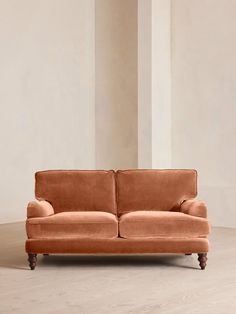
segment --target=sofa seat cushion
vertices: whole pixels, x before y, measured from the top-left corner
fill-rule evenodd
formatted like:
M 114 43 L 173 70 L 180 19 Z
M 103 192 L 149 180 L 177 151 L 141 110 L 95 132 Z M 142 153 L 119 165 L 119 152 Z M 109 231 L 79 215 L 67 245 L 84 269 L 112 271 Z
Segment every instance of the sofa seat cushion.
M 116 238 L 118 235 L 118 222 L 116 216 L 110 213 L 104 212 L 64 212 L 46 217 L 32 218 L 27 220 L 26 227 L 28 238 L 34 239 L 69 238 L 96 238 L 107 239 Z
M 164 237 L 187 238 L 204 237 L 208 235 L 209 231 L 209 225 L 207 219 L 198 217 L 191 216 L 183 213 L 178 212 L 154 211 L 137 211 L 124 214 L 120 217 L 119 226 L 119 232 L 121 237 L 126 238 L 153 238 Z

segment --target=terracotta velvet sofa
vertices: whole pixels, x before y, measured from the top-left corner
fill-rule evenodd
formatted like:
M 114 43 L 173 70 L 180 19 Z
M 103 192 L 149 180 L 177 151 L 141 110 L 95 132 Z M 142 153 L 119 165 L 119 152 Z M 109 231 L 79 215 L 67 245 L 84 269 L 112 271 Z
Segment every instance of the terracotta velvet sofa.
M 201 269 L 205 269 L 209 244 L 207 237 L 210 229 L 207 217 L 207 209 L 204 203 L 195 199 L 197 195 L 197 172 L 193 170 L 179 170 L 124 170 L 112 171 L 94 170 L 74 171 L 58 170 L 40 171 L 35 174 L 35 192 L 36 200 L 28 204 L 27 211 L 26 229 L 28 238 L 26 242 L 26 249 L 31 270 L 35 268 L 37 260 L 37 254 L 64 254 L 69 253 L 98 254 L 131 254 L 154 253 L 173 253 L 188 254 L 197 253 Z

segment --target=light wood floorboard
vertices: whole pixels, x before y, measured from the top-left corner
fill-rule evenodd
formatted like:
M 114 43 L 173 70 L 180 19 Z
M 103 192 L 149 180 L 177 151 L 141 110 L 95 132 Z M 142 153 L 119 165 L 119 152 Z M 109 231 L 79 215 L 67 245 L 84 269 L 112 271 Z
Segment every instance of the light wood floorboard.
M 207 267 L 204 271 L 200 270 L 196 254 L 191 256 L 177 255 L 127 256 L 86 256 L 82 255 L 58 256 L 54 255 L 45 257 L 39 254 L 37 268 L 32 272 L 28 267 L 27 257 L 24 251 L 25 232 L 23 223 L 0 224 L 0 313 L 8 314 L 12 313 L 37 314 L 51 313 L 108 314 L 201 314 L 236 314 L 236 229 L 218 228 L 213 228 L 210 239 L 211 245 Z

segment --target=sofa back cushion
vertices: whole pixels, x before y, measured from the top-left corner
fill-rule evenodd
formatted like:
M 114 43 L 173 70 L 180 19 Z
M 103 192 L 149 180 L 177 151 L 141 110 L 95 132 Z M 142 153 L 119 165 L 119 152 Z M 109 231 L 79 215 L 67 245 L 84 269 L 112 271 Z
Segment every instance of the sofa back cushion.
M 117 173 L 117 192 L 118 214 L 141 210 L 154 210 L 161 211 L 178 210 L 182 202 L 187 199 L 196 197 L 197 193 L 197 172 L 193 170 L 120 170 Z
M 69 170 L 70 171 L 62 170 L 50 170 L 48 171 L 40 171 L 35 174 L 36 181 L 35 188 L 35 195 L 38 200 L 45 200 L 51 203 L 56 213 L 67 211 L 99 211 L 108 212 L 116 214 L 116 202 L 115 179 L 115 175 L 114 171 L 78 170 L 79 171 Z

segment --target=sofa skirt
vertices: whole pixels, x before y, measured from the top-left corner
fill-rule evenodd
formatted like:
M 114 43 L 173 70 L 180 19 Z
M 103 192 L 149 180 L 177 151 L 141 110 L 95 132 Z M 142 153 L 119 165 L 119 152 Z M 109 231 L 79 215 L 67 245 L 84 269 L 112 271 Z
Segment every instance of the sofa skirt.
M 145 254 L 160 253 L 207 253 L 209 249 L 209 242 L 207 238 L 175 238 L 131 239 L 116 238 L 114 239 L 83 239 L 77 238 L 69 239 L 56 238 L 52 239 L 30 239 L 26 240 L 25 248 L 27 253 L 46 254 L 44 253 L 67 254 L 74 254 L 78 253 L 85 254 L 140 254 L 147 253 Z

